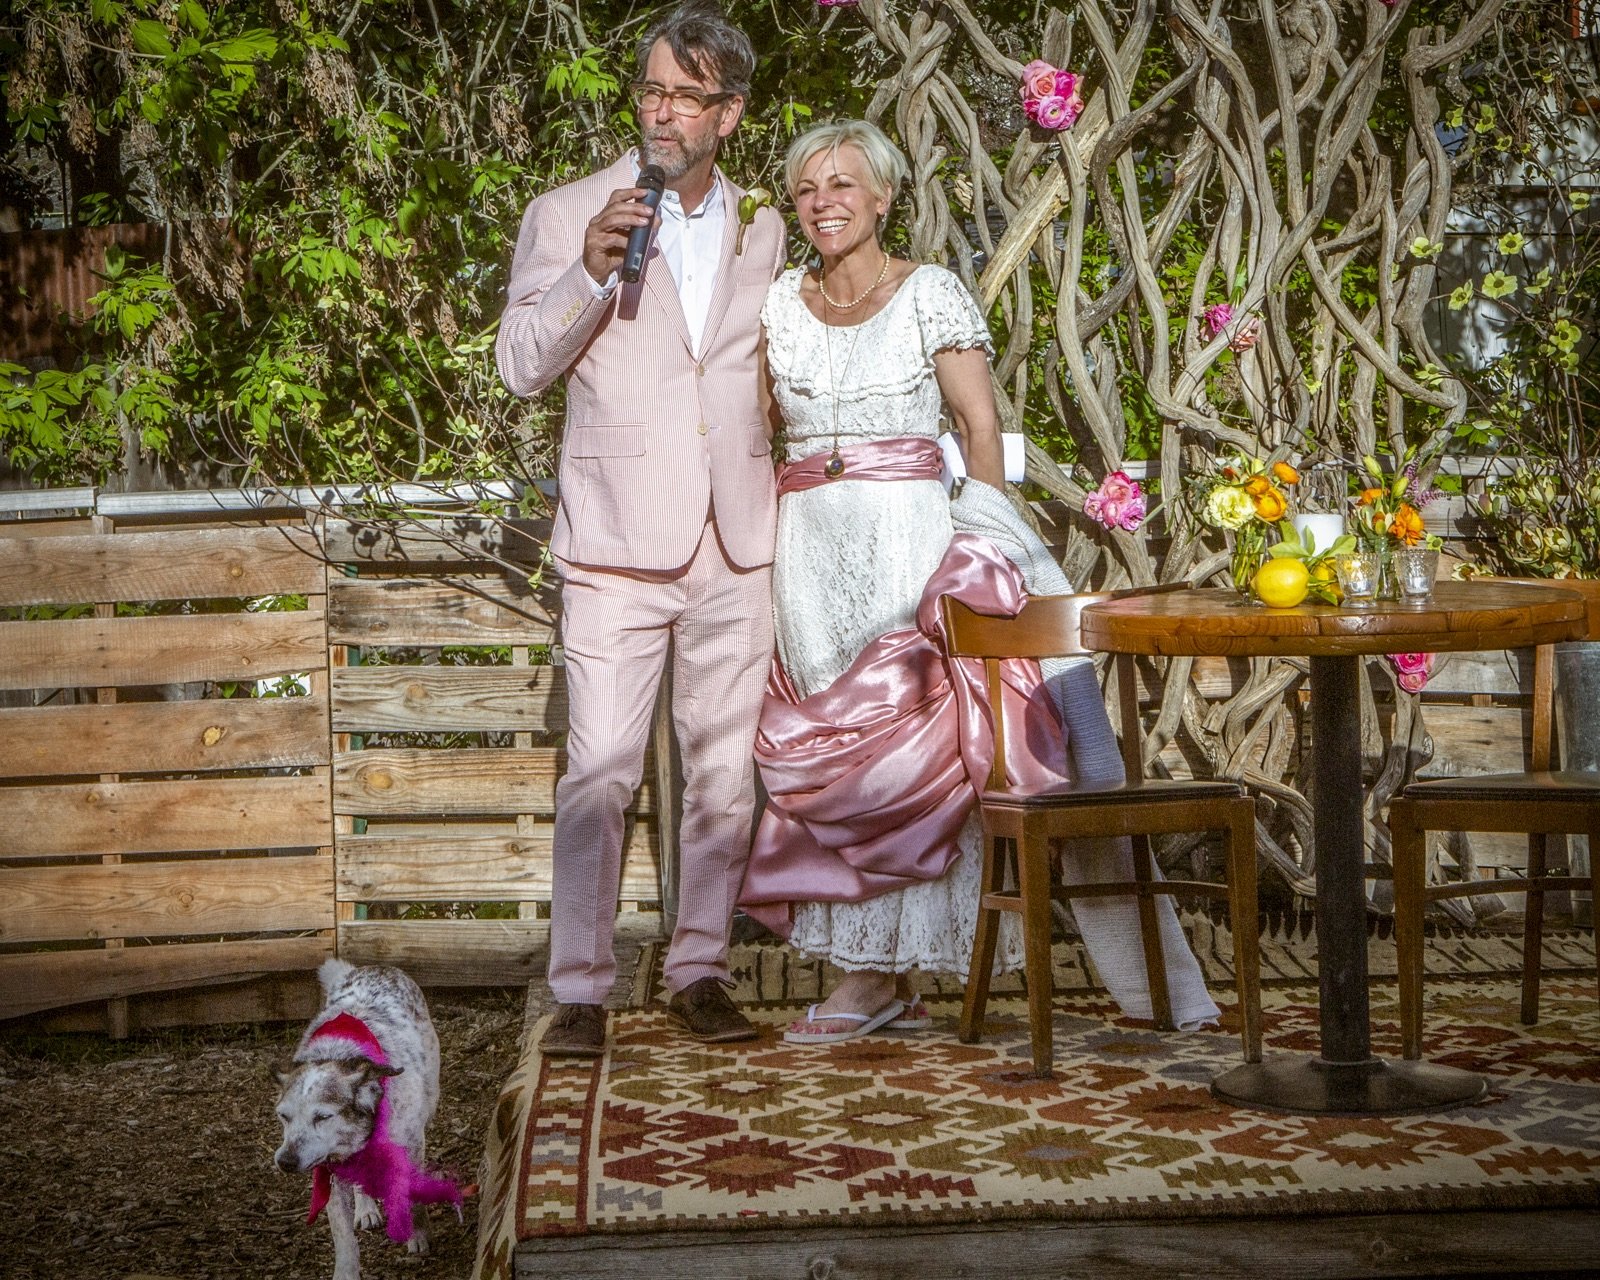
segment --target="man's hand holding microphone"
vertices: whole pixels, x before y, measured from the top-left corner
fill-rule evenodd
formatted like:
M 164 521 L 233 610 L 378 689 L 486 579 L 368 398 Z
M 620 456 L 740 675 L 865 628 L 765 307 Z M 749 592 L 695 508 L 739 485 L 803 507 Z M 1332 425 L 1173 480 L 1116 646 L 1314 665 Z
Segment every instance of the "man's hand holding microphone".
M 641 169 L 637 187 L 615 191 L 606 205 L 588 224 L 584 240 L 583 263 L 585 270 L 598 285 L 606 285 L 615 274 L 624 282 L 631 283 L 640 279 L 666 177 L 658 165 L 648 164 Z

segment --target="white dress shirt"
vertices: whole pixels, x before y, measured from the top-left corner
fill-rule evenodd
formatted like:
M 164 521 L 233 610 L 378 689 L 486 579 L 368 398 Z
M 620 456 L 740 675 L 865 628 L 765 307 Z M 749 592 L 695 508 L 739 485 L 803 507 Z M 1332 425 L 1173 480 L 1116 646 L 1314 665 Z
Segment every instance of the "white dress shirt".
M 676 191 L 665 189 L 659 207 L 660 219 L 650 253 L 659 252 L 673 275 L 695 355 L 699 355 L 720 262 L 726 219 L 726 204 L 722 174 L 713 169 L 713 184 L 697 209 L 686 213 Z M 619 281 L 615 272 L 604 284 L 594 285 L 597 298 L 608 298 Z M 633 158 L 636 174 L 639 160 L 635 151 Z

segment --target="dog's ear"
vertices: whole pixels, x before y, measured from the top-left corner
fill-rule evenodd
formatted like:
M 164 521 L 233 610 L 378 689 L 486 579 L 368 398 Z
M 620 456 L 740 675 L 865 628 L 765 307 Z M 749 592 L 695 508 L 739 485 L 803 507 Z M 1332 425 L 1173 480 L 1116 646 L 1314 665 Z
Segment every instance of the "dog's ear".
M 296 1065 L 292 1060 L 280 1060 L 269 1067 L 269 1075 L 280 1088 L 286 1088 L 295 1073 Z
M 381 1064 L 364 1057 L 356 1060 L 363 1081 L 394 1077 L 403 1073 L 403 1068 L 387 1064 Z

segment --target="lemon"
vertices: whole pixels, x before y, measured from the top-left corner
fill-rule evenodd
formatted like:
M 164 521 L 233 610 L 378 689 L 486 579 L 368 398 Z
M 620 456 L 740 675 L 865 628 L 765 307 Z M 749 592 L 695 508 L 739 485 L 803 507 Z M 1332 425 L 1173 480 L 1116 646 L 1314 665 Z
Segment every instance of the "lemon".
M 1305 563 L 1297 558 L 1275 557 L 1267 560 L 1256 573 L 1252 585 L 1258 597 L 1269 607 L 1286 608 L 1299 604 L 1306 598 L 1309 589 L 1310 575 Z

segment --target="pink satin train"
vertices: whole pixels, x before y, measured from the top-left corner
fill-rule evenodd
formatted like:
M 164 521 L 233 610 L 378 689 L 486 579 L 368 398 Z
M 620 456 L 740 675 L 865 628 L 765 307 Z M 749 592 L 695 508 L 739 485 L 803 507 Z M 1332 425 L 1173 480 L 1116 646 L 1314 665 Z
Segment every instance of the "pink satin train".
M 938 597 L 948 593 L 983 615 L 1014 616 L 1027 599 L 1021 573 L 990 541 L 958 532 L 924 590 L 913 627 L 888 632 L 866 645 L 849 669 L 828 687 L 801 700 L 775 658 L 758 731 L 756 756 L 770 800 L 757 832 L 739 903 L 747 913 L 787 937 L 796 901 L 859 901 L 945 874 L 959 854 L 957 839 L 993 763 L 993 730 L 981 662 L 947 656 Z M 1054 785 L 1068 781 L 1066 747 L 1058 715 L 1034 661 L 1009 660 L 1001 665 L 1006 706 L 1008 773 L 1014 785 Z M 864 458 L 855 465 L 847 454 L 845 478 L 874 479 Z M 889 466 L 902 472 L 923 460 L 894 457 Z

